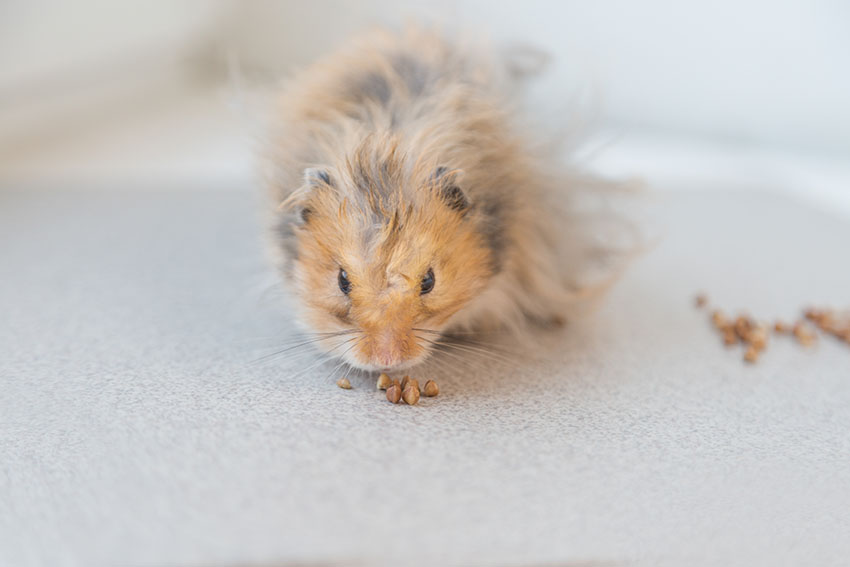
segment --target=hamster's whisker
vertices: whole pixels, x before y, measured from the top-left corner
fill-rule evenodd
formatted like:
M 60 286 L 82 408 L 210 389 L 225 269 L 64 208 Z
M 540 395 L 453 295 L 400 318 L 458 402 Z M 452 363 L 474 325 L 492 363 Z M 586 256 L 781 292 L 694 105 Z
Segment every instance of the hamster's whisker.
M 474 349 L 484 350 L 489 354 L 499 354 L 507 356 L 521 356 L 522 353 L 495 344 L 467 339 L 462 339 L 455 341 L 442 341 L 446 344 Z
M 332 358 L 328 356 L 322 355 L 317 361 L 292 376 L 292 380 L 296 380 L 296 381 L 300 379 L 311 371 L 333 360 Z
M 439 361 L 439 356 L 444 356 L 452 360 L 454 364 L 459 364 L 471 370 L 477 370 L 481 368 L 481 365 L 476 366 L 473 362 L 478 362 L 478 360 L 472 360 L 469 356 L 465 356 L 455 352 L 441 348 L 447 346 L 444 344 L 418 337 L 432 345 L 432 350 L 433 356 L 429 359 L 435 362 Z
M 274 352 L 260 357 L 251 362 L 256 363 L 276 357 L 299 348 L 307 348 L 316 343 L 326 340 L 333 337 L 317 337 L 315 338 L 307 339 Z M 346 344 L 346 343 L 356 339 L 358 337 L 352 337 L 343 342 L 342 344 Z
M 490 341 L 490 342 L 472 339 L 468 337 L 449 334 L 441 337 L 441 342 L 445 344 L 478 347 L 486 349 L 489 352 L 495 352 L 519 357 L 522 353 L 503 346 L 503 345 Z
M 481 332 L 471 331 L 455 331 L 447 332 L 421 328 L 412 328 L 412 330 L 422 332 L 433 334 L 435 335 L 448 337 L 455 336 L 481 336 Z
M 433 343 L 435 342 L 441 344 L 452 346 L 468 347 L 472 349 L 484 350 L 489 354 L 519 355 L 519 352 L 512 351 L 496 344 L 464 338 L 454 338 L 449 335 L 445 335 L 433 341 L 422 336 L 423 340 L 428 340 Z
M 354 371 L 353 367 L 346 360 L 341 360 L 339 364 L 332 370 L 331 375 L 331 380 L 335 381 L 342 377 L 345 374 L 349 374 Z
M 284 342 L 278 346 L 284 346 L 288 343 L 290 344 L 307 340 L 320 340 L 327 339 L 359 333 L 360 331 L 353 329 L 350 330 L 327 333 L 299 333 L 291 336 Z
M 449 376 L 456 373 L 456 369 L 452 367 L 449 363 L 443 360 L 436 354 L 431 354 L 421 365 L 426 368 L 433 366 L 441 373 L 446 376 Z
M 359 343 L 364 337 L 354 337 L 332 347 L 327 353 L 322 352 L 318 353 L 319 359 L 314 363 L 297 373 L 292 379 L 296 380 L 306 375 L 311 371 L 327 363 L 335 361 L 337 356 L 342 356 Z M 350 342 L 356 340 L 356 342 L 340 355 L 333 355 L 333 351 L 344 346 Z
M 303 332 L 299 334 L 309 336 L 330 336 L 330 337 L 362 332 L 358 329 L 345 329 L 347 330 L 328 332 Z
M 341 359 L 341 363 L 347 363 L 342 357 L 360 344 L 361 341 L 365 339 L 365 335 L 355 339 L 355 342 L 344 351 L 337 355 L 333 355 Z M 350 339 L 344 343 L 345 344 L 351 341 L 353 339 Z M 334 371 L 335 373 L 336 369 L 335 367 Z M 343 345 L 338 345 L 341 346 Z
M 469 345 L 465 345 L 446 343 L 441 343 L 442 346 L 461 352 L 472 354 L 476 354 L 482 356 L 491 357 L 496 360 L 500 360 L 505 363 L 510 364 L 514 364 L 517 362 L 497 352 L 483 348 L 474 347 Z
M 281 346 L 289 342 L 293 342 L 315 337 L 332 337 L 355 333 L 360 331 L 356 329 L 347 329 L 347 330 L 331 332 L 297 332 L 288 334 L 283 336 L 279 335 L 266 335 L 240 338 L 235 341 L 238 344 L 262 341 L 275 341 L 277 346 Z M 279 342 L 284 339 L 283 343 Z
M 468 352 L 476 352 L 490 356 L 499 356 L 511 354 L 517 355 L 520 354 L 487 343 L 464 340 L 457 341 L 445 340 L 446 338 L 436 340 L 432 340 L 425 337 L 416 337 L 433 345 L 439 345 L 457 349 L 462 349 Z M 504 356 L 502 357 L 507 361 L 514 361 Z
M 453 364 L 459 364 L 471 370 L 477 370 L 480 368 L 473 365 L 471 360 L 455 353 L 444 351 L 438 348 L 442 343 L 436 341 L 428 338 L 420 336 L 414 333 L 414 337 L 432 346 L 429 356 L 421 364 L 426 365 L 433 363 L 440 370 L 448 375 L 455 371 L 447 361 L 441 360 L 440 355 L 444 355 L 454 361 Z
M 279 349 L 274 353 L 280 352 L 283 350 L 290 348 L 294 349 L 298 347 L 298 346 L 311 344 L 327 339 L 321 338 L 313 339 L 309 339 L 299 338 L 301 339 L 284 342 L 275 341 L 274 343 L 264 347 L 262 346 L 256 347 L 255 350 L 267 350 L 271 348 Z
M 453 352 L 435 348 L 433 352 L 434 360 L 442 362 L 456 369 L 458 365 L 470 371 L 477 371 L 484 367 L 484 365 L 480 359 L 476 359 Z
M 460 345 L 442 342 L 429 341 L 435 351 L 462 361 L 471 358 L 475 358 L 481 361 L 491 362 L 495 362 L 506 368 L 513 368 L 517 366 L 517 361 L 500 355 L 499 353 L 491 352 L 484 349 L 476 349 L 466 348 Z

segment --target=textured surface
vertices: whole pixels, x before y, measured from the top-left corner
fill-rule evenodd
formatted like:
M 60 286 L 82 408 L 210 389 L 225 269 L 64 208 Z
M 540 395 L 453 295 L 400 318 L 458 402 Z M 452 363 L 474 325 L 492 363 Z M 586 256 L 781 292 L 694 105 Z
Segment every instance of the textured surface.
M 850 350 L 825 340 L 810 352 L 777 340 L 756 367 L 744 366 L 739 353 L 725 350 L 691 301 L 700 288 L 729 310 L 748 306 L 756 315 L 791 317 L 808 302 L 847 306 L 850 280 L 846 253 L 850 224 L 780 198 L 748 193 L 698 193 L 658 196 L 650 204 L 664 239 L 620 282 L 594 319 L 539 341 L 547 346 L 513 369 L 478 359 L 475 369 L 436 375 L 443 393 L 415 408 L 388 405 L 366 380 L 349 392 L 336 388 L 326 369 L 298 378 L 304 358 L 250 362 L 292 333 L 285 308 L 263 286 L 274 281 L 263 256 L 255 199 L 245 193 L 163 191 L 0 194 L 0 565 L 229 564 L 349 564 L 838 565 L 850 555 Z

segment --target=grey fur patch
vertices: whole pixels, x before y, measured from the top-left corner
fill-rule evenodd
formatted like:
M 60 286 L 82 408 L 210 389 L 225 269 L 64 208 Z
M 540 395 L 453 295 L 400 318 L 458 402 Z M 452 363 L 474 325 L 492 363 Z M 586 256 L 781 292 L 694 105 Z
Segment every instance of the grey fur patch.
M 309 207 L 301 207 L 299 213 L 299 217 L 304 224 L 308 223 L 309 219 L 313 212 Z
M 392 201 L 391 196 L 396 190 L 400 181 L 392 174 L 390 164 L 383 162 L 379 164 L 358 164 L 353 171 L 353 180 L 358 189 L 365 195 L 370 193 L 377 198 L 376 205 L 382 205 L 388 208 Z
M 305 182 L 313 186 L 320 184 L 324 184 L 329 186 L 333 186 L 329 173 L 325 170 L 320 168 L 311 168 L 313 167 L 304 169 L 304 176 Z
M 431 178 L 439 184 L 439 193 L 441 198 L 450 208 L 459 212 L 466 212 L 470 207 L 470 203 L 462 189 L 455 184 L 452 179 L 443 179 L 448 171 L 447 166 L 438 166 Z
M 412 55 L 407 53 L 399 53 L 391 57 L 391 64 L 394 70 L 402 80 L 411 95 L 417 96 L 423 93 L 428 85 L 431 73 L 430 68 L 419 59 Z
M 385 105 L 389 102 L 392 94 L 390 84 L 386 77 L 378 72 L 370 72 L 366 74 L 358 77 L 353 80 L 352 93 L 363 99 L 369 99 Z
M 448 170 L 448 168 L 444 166 L 439 166 L 435 171 L 432 177 L 436 180 L 440 179 Z
M 459 212 L 464 212 L 469 209 L 470 204 L 462 190 L 457 186 L 452 184 L 441 188 L 440 195 L 443 200 L 450 208 Z
M 505 209 L 502 203 L 496 200 L 492 200 L 477 204 L 481 217 L 479 228 L 492 255 L 494 272 L 498 273 L 501 269 L 507 242 L 505 235 L 505 221 L 504 219 Z

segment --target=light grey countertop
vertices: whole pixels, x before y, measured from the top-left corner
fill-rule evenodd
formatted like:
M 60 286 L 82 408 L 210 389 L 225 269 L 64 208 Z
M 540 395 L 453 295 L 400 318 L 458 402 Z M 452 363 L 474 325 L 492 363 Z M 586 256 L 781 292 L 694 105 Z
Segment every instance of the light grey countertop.
M 389 405 L 367 380 L 344 392 L 319 370 L 298 379 L 303 358 L 251 362 L 293 332 L 287 312 L 274 291 L 274 279 L 263 252 L 258 198 L 250 192 L 227 190 L 188 191 L 159 186 L 155 190 L 3 191 L 0 199 L 0 565 L 405 565 L 840 565 L 850 554 L 850 349 L 825 338 L 811 351 L 777 338 L 755 367 L 743 364 L 740 350 L 726 350 L 691 299 L 701 289 L 726 310 L 748 309 L 756 316 L 790 318 L 809 303 L 848 307 L 850 223 L 784 196 L 742 191 L 660 193 L 646 197 L 660 243 L 637 261 L 592 318 L 541 338 L 541 348 L 511 367 L 480 360 L 451 374 L 436 374 L 443 393 L 414 407 Z

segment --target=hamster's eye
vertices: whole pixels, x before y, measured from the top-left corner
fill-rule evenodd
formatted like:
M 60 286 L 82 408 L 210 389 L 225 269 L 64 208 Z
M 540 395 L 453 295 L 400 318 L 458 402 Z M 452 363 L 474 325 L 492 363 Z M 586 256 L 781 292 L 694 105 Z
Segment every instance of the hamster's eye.
M 427 294 L 433 290 L 435 283 L 435 278 L 434 274 L 433 269 L 429 268 L 428 272 L 426 274 L 423 278 L 421 282 L 421 295 Z
M 351 289 L 351 284 L 348 278 L 348 275 L 344 269 L 340 268 L 338 276 L 338 284 L 341 291 L 346 295 L 348 295 Z

